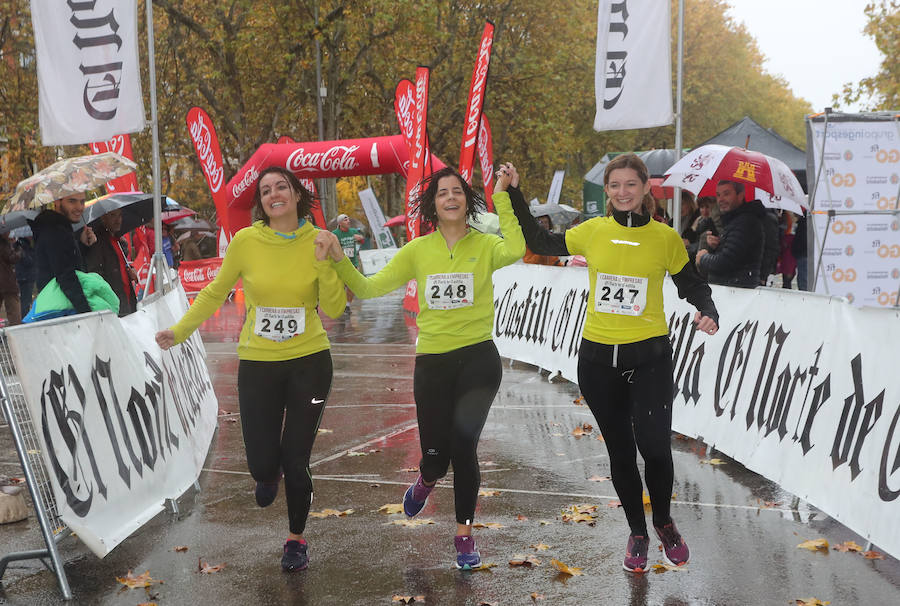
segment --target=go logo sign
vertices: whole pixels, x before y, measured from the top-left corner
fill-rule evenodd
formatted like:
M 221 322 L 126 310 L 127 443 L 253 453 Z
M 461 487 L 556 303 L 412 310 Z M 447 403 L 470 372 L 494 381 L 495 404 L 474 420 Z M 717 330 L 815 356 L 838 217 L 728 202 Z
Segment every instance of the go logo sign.
M 896 163 L 900 162 L 900 150 L 896 149 L 892 149 L 888 150 L 884 149 L 881 149 L 876 152 L 876 158 L 877 162 L 882 163 Z
M 832 184 L 836 187 L 855 187 L 857 179 L 853 173 L 847 173 L 843 174 L 839 173 L 835 173 L 831 178 Z
M 900 258 L 900 245 L 895 244 L 893 245 L 882 245 L 877 248 L 877 253 L 880 258 Z
M 897 305 L 898 297 L 898 293 L 899 292 L 895 291 L 890 293 L 884 292 L 879 293 L 877 298 L 879 305 L 884 306 L 892 306 Z
M 839 220 L 835 220 L 831 228 L 834 234 L 840 234 L 844 233 L 848 234 L 852 234 L 856 232 L 857 228 L 855 221 L 849 220 L 845 221 Z
M 879 210 L 890 210 L 896 208 L 897 196 L 889 197 L 879 197 L 876 203 Z
M 832 280 L 837 283 L 838 282 L 853 282 L 857 279 L 857 275 L 856 271 L 852 268 L 845 270 L 839 268 L 832 271 Z

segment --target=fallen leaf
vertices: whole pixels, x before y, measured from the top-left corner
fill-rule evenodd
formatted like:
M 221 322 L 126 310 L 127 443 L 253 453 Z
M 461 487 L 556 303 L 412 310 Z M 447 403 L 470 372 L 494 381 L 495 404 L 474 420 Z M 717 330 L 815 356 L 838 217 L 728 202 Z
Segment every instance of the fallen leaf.
M 594 504 L 572 504 L 565 509 L 564 513 L 568 512 L 573 513 L 588 513 L 597 512 L 598 506 Z
M 536 556 L 532 555 L 515 554 L 509 562 L 510 566 L 530 567 L 535 566 L 541 566 L 541 561 Z
M 144 602 L 146 603 L 141 603 L 136 606 L 158 606 L 156 602 Z
M 687 566 L 675 566 L 665 563 L 658 563 L 651 566 L 655 573 L 663 573 L 667 571 L 683 571 L 687 570 Z
M 595 475 L 587 479 L 590 481 L 597 482 L 602 482 L 609 481 L 611 478 L 608 476 L 603 476 Z
M 207 574 L 211 574 L 216 573 L 222 570 L 227 564 L 223 563 L 215 565 L 211 565 L 203 561 L 198 558 L 198 568 L 200 573 Z
M 524 521 L 528 520 L 528 518 L 522 514 L 518 514 L 515 519 L 518 521 Z
M 543 526 L 545 525 L 549 525 L 553 524 L 553 521 L 549 520 L 540 520 L 539 523 L 539 525 Z
M 188 546 L 176 546 L 174 549 L 175 552 L 185 552 L 189 550 Z
M 320 428 L 317 430 L 317 434 L 322 434 L 333 433 L 333 430 L 324 428 Z
M 403 604 L 418 603 L 425 603 L 425 595 L 414 596 L 410 596 L 394 595 L 392 598 L 392 602 L 398 602 Z
M 622 505 L 620 501 L 612 500 L 605 505 L 609 508 L 614 508 L 621 507 Z
M 142 588 L 149 587 L 155 583 L 162 583 L 162 581 L 155 580 L 150 577 L 149 571 L 145 571 L 145 573 L 135 576 L 130 569 L 125 577 L 116 577 L 117 581 L 129 588 Z
M 649 495 L 645 492 L 643 492 L 642 495 L 642 501 L 644 506 L 650 506 L 651 502 Z
M 479 489 L 478 496 L 488 497 L 499 496 L 501 493 L 501 491 L 497 490 Z
M 577 405 L 582 406 L 584 405 L 584 396 L 580 395 L 572 402 Z
M 415 467 L 404 468 L 399 471 L 408 472 L 419 472 L 419 467 L 417 466 L 413 466 Z
M 803 542 L 796 547 L 799 548 L 806 549 L 812 551 L 818 551 L 822 550 L 827 551 L 829 547 L 828 541 L 823 538 L 822 539 L 808 540 Z
M 544 595 L 536 592 L 532 592 L 529 596 L 532 600 L 534 603 L 535 601 L 544 599 Z
M 353 513 L 354 513 L 354 509 L 349 509 L 342 511 L 334 509 L 327 508 L 319 512 L 310 512 L 308 515 L 315 518 L 325 518 L 330 516 L 339 517 L 344 517 Z
M 22 477 L 10 477 L 8 481 L 12 484 L 21 484 L 26 482 L 26 478 Z
M 717 465 L 725 465 L 726 463 L 722 460 L 718 458 L 713 458 L 711 459 L 701 459 L 699 462 L 702 464 Z
M 885 556 L 879 552 L 872 550 L 861 553 L 865 559 L 875 559 L 884 560 Z
M 495 529 L 504 528 L 505 526 L 499 523 L 482 523 L 478 522 L 473 524 L 473 528 L 482 528 Z
M 395 514 L 403 512 L 403 504 L 385 504 L 378 509 L 378 511 L 387 514 Z
M 564 435 L 561 433 L 551 433 L 551 436 L 554 437 L 561 437 Z
M 852 541 L 845 541 L 845 542 L 835 545 L 831 548 L 840 552 L 862 552 L 863 548 L 854 542 Z
M 427 519 L 406 519 L 395 520 L 389 523 L 391 524 L 407 527 L 415 527 L 419 526 L 435 524 L 433 520 L 425 518 Z
M 492 562 L 483 562 L 478 566 L 471 569 L 473 572 L 482 571 L 488 571 L 493 568 L 497 566 L 497 564 Z
M 550 546 L 542 543 L 538 543 L 540 544 L 533 544 L 529 546 L 537 551 L 544 551 L 550 548 Z
M 822 601 L 817 598 L 811 597 L 812 598 L 796 599 L 795 603 L 800 606 L 825 606 L 831 603 L 828 601 Z
M 592 526 L 596 523 L 594 515 L 586 513 L 564 513 L 562 516 L 562 520 L 564 523 L 571 522 L 586 522 Z
M 588 423 L 584 423 L 577 427 L 571 432 L 573 436 L 578 437 L 591 434 L 593 430 L 592 425 Z
M 551 565 L 561 572 L 561 573 L 573 576 L 579 576 L 583 575 L 582 568 L 571 567 L 564 563 L 556 559 L 551 559 Z
M 354 457 L 367 456 L 368 454 L 369 453 L 358 451 L 349 451 L 346 456 Z
M 773 501 L 765 501 L 757 499 L 757 503 L 761 509 L 766 509 L 773 508 L 781 506 L 781 503 Z

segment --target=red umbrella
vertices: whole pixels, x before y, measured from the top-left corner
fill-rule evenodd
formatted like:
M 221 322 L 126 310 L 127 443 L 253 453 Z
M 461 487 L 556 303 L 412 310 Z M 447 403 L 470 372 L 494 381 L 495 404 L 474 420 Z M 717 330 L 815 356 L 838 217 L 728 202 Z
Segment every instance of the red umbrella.
M 674 199 L 674 187 L 663 186 L 663 178 L 654 177 L 649 179 L 651 186 L 651 193 L 656 200 L 669 199 Z
M 406 214 L 402 214 L 391 218 L 387 220 L 384 224 L 385 227 L 389 227 L 398 226 L 404 225 L 406 221 Z
M 665 186 L 681 187 L 697 195 L 714 195 L 716 184 L 721 180 L 737 181 L 745 184 L 748 199 L 760 198 L 766 206 L 780 208 L 802 214 L 802 207 L 807 207 L 807 199 L 797 179 L 784 162 L 760 153 L 736 147 L 708 144 L 692 150 L 666 172 Z

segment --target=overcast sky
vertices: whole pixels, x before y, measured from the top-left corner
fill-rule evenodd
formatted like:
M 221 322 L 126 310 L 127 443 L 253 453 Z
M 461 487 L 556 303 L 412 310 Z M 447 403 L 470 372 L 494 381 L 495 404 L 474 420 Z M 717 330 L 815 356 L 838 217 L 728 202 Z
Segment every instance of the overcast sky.
M 846 82 L 858 83 L 862 78 L 876 74 L 883 59 L 873 40 L 862 33 L 866 20 L 863 9 L 870 0 L 727 0 L 732 7 L 728 13 L 737 21 L 744 23 L 755 38 L 761 51 L 766 57 L 765 69 L 770 73 L 783 76 L 795 94 L 809 101 L 817 112 L 832 104 L 832 95 L 840 92 Z M 860 106 L 847 106 L 846 111 L 860 110 Z

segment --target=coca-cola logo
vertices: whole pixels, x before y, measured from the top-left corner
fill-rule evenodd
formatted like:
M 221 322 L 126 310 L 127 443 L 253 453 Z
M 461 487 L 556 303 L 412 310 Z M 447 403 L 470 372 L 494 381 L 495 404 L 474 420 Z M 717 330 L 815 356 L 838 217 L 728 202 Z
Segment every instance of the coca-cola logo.
M 415 107 L 415 98 L 413 88 L 409 85 L 400 97 L 397 100 L 397 117 L 404 135 L 407 140 L 412 139 L 414 134 L 413 115 L 412 107 Z
M 338 145 L 330 148 L 324 152 L 312 152 L 306 153 L 303 147 L 298 148 L 291 153 L 286 162 L 286 167 L 294 173 L 305 172 L 326 172 L 349 171 L 355 170 L 359 165 L 358 159 L 353 154 L 360 149 L 358 145 L 346 146 Z
M 213 280 L 219 272 L 221 266 L 212 266 L 208 267 L 199 267 L 183 270 L 182 275 L 182 280 L 189 283 L 208 282 Z
M 488 151 L 488 144 L 489 134 L 486 120 L 482 117 L 477 148 L 483 177 L 486 184 L 491 183 L 493 179 L 493 173 L 492 160 Z
M 234 199 L 238 198 L 258 179 L 259 175 L 258 171 L 255 165 L 251 165 L 244 174 L 241 180 L 232 186 L 232 194 Z
M 486 37 L 482 42 L 477 61 L 475 72 L 473 78 L 471 96 L 466 121 L 466 137 L 471 137 L 465 143 L 466 148 L 474 143 L 474 138 L 479 126 L 482 95 L 488 71 L 492 41 L 492 37 Z
M 198 114 L 195 121 L 189 121 L 189 131 L 201 164 L 201 168 L 213 193 L 219 192 L 224 180 L 224 168 L 216 158 L 218 150 L 213 150 L 213 135 L 209 126 L 205 123 L 203 114 Z
M 125 135 L 118 135 L 107 141 L 91 143 L 90 145 L 93 153 L 96 154 L 107 152 L 112 152 L 124 155 L 125 151 Z

